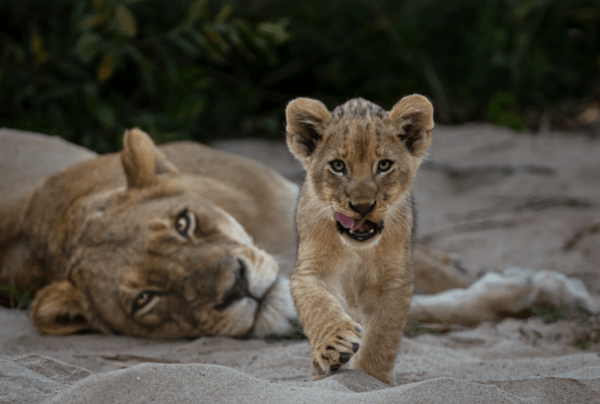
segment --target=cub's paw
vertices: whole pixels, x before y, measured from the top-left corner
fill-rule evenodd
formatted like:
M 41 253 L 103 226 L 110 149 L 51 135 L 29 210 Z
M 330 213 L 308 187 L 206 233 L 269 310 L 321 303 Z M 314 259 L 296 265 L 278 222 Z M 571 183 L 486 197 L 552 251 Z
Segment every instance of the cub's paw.
M 351 358 L 353 354 L 357 352 L 361 344 L 362 332 L 362 327 L 357 323 L 349 321 L 338 325 L 326 334 L 330 336 L 312 350 L 311 365 L 312 363 L 312 380 L 319 380 L 340 369 L 341 365 L 347 363 Z

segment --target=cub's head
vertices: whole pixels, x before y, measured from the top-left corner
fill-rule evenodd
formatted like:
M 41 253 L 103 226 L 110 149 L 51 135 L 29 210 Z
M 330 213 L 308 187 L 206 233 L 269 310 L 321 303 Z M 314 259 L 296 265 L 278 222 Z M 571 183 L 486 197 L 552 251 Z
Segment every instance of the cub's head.
M 34 324 L 48 334 L 62 335 L 84 330 L 92 330 L 144 337 L 195 337 L 205 335 L 254 336 L 287 332 L 289 328 L 288 317 L 294 314 L 285 278 L 280 278 L 278 266 L 271 256 L 257 247 L 238 221 L 214 203 L 218 199 L 231 201 L 236 197 L 218 182 L 198 175 L 182 174 L 154 145 L 151 139 L 142 131 L 134 129 L 126 133 L 120 163 L 114 160 L 116 172 L 123 177 L 122 187 L 89 194 L 73 205 L 68 216 L 68 235 L 63 248 L 65 279 L 51 283 L 37 292 L 33 303 L 31 315 Z M 102 176 L 103 167 L 97 167 L 96 174 Z
M 389 112 L 370 102 L 360 98 L 353 99 L 329 112 L 323 103 L 315 99 L 299 98 L 291 101 L 286 110 L 287 126 L 287 141 L 289 149 L 304 165 L 307 175 L 304 193 L 311 193 L 310 203 L 318 208 L 318 214 L 328 218 L 337 228 L 344 242 L 359 246 L 367 246 L 377 242 L 384 229 L 384 223 L 401 209 L 406 209 L 411 185 L 418 167 L 431 141 L 433 126 L 433 107 L 427 99 L 420 95 L 411 95 L 401 99 Z M 357 230 L 347 229 L 334 219 L 334 212 L 339 212 L 362 224 Z

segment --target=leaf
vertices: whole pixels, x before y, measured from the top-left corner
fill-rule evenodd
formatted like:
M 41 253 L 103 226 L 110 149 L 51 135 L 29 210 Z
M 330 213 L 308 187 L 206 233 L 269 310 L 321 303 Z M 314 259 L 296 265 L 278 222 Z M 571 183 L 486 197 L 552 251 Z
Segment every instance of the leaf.
M 102 37 L 98 34 L 93 32 L 86 32 L 79 38 L 75 44 L 73 49 L 76 56 L 78 56 L 83 63 L 86 64 L 90 63 L 97 55 L 100 50 L 100 45 L 102 41 Z
M 269 22 L 263 22 L 257 26 L 259 32 L 262 32 L 271 36 L 276 44 L 281 44 L 289 40 L 289 35 L 284 26 L 280 24 Z
M 199 32 L 195 29 L 190 29 L 189 28 L 188 33 L 190 37 L 198 46 L 203 47 L 206 45 L 207 41 L 205 37 Z
M 98 81 L 105 81 L 109 79 L 113 74 L 115 66 L 115 57 L 110 53 L 106 53 L 103 58 L 98 69 L 97 77 Z
M 137 28 L 136 21 L 134 17 L 130 11 L 124 6 L 121 3 L 116 9 L 116 19 L 119 26 L 121 32 L 133 38 L 137 33 Z
M 35 56 L 35 67 L 38 68 L 43 64 L 50 58 L 50 54 L 44 50 L 44 42 L 42 36 L 38 34 L 34 34 L 31 40 L 30 46 Z
M 200 54 L 198 47 L 193 43 L 182 36 L 171 32 L 168 36 L 173 44 L 175 45 L 182 51 L 189 56 L 196 57 Z
M 215 18 L 215 22 L 220 23 L 222 23 L 226 21 L 233 12 L 233 8 L 229 5 L 224 5 L 221 9 L 219 13 Z
M 30 44 L 32 51 L 36 54 L 42 51 L 43 49 L 43 38 L 38 34 L 34 34 L 31 40 L 31 44 Z
M 197 0 L 192 2 L 189 7 L 187 12 L 185 24 L 188 25 L 193 25 L 196 21 L 201 20 L 207 20 L 209 16 L 208 7 L 208 0 Z
M 212 27 L 208 26 L 206 26 L 205 28 L 204 26 L 204 31 L 207 37 L 224 52 L 228 50 L 229 46 L 218 31 Z
M 78 24 L 78 28 L 81 30 L 88 30 L 97 26 L 106 21 L 107 18 L 109 14 L 105 13 L 101 14 L 95 14 L 87 17 L 80 22 Z

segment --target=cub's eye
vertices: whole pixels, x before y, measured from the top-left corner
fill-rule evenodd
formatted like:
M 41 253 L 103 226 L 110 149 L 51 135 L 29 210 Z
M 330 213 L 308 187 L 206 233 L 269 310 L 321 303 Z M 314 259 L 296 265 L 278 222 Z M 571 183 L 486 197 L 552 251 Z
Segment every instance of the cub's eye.
M 334 172 L 343 173 L 344 173 L 346 168 L 344 162 L 340 160 L 335 160 L 329 163 Z
M 132 314 L 136 312 L 138 310 L 148 305 L 155 297 L 158 293 L 157 291 L 153 291 L 147 290 L 149 291 L 144 291 L 139 294 L 135 300 L 133 304 L 132 310 Z
M 394 163 L 390 160 L 382 160 L 378 163 L 378 167 L 377 168 L 380 173 L 386 172 L 390 170 L 393 164 Z
M 180 235 L 186 238 L 190 239 L 190 233 L 194 224 L 194 216 L 186 208 L 175 218 L 175 228 Z

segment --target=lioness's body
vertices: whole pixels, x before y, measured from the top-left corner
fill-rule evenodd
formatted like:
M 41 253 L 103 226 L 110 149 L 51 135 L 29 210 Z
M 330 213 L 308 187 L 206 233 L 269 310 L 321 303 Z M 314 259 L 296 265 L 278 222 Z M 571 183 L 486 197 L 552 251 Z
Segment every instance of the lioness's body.
M 290 283 L 294 303 L 303 328 L 311 343 L 313 380 L 338 369 L 353 356 L 350 366 L 393 385 L 393 368 L 403 329 L 408 317 L 414 282 L 412 258 L 414 215 L 410 189 L 417 169 L 430 142 L 433 124 L 431 104 L 424 97 L 415 95 L 402 99 L 389 113 L 364 99 L 353 99 L 338 107 L 331 114 L 319 100 L 298 99 L 291 102 L 287 109 L 287 140 L 290 149 L 306 167 L 307 175 L 300 194 L 296 218 L 299 237 L 298 255 Z M 351 230 L 345 229 L 333 218 L 336 211 L 352 218 L 361 227 Z
M 156 218 L 143 216 L 145 208 L 151 213 L 153 200 L 159 201 L 180 193 L 184 204 L 184 193 L 189 189 L 196 193 L 189 205 L 202 198 L 201 206 L 210 207 L 201 226 L 213 221 L 210 232 L 231 233 L 231 241 L 222 240 L 222 249 L 200 260 L 210 261 L 213 256 L 231 260 L 232 254 L 242 254 L 250 263 L 249 276 L 253 274 L 255 263 L 259 267 L 268 261 L 268 271 L 279 271 L 268 254 L 277 254 L 294 248 L 293 211 L 298 188 L 258 162 L 189 142 L 161 146 L 155 160 L 152 143 L 140 143 L 135 138 L 128 153 L 116 153 L 93 158 L 74 146 L 71 155 L 63 144 L 55 144 L 57 151 L 69 162 L 84 160 L 42 180 L 41 173 L 35 173 L 21 183 L 17 193 L 14 189 L 14 182 L 4 182 L 6 189 L 0 189 L 0 284 L 12 286 L 19 290 L 35 291 L 47 284 L 68 280 L 78 263 L 77 259 L 86 259 L 91 254 L 78 256 L 79 241 L 73 238 L 82 237 L 91 252 L 95 243 L 109 245 L 102 257 L 111 260 L 111 247 L 115 254 L 130 247 L 130 254 L 144 254 L 145 242 L 132 247 L 124 234 L 144 236 L 145 226 L 151 226 L 150 232 L 162 231 L 160 222 L 147 224 Z M 129 325 L 105 324 L 107 315 L 102 319 L 92 320 L 94 308 L 101 296 L 86 302 L 82 309 L 71 307 L 71 300 L 84 299 L 86 285 L 77 285 L 77 292 L 70 285 L 62 284 L 66 294 L 73 293 L 66 302 L 53 302 L 59 313 L 50 313 L 60 319 L 72 319 L 79 315 L 86 317 L 91 328 L 147 336 L 153 335 L 150 329 L 143 335 L 145 328 L 128 332 Z M 0 167 L 6 173 L 19 171 L 18 165 L 36 164 L 19 158 L 19 143 L 12 139 L 10 151 L 6 149 L 7 161 Z M 119 276 L 109 260 L 104 267 L 95 269 L 97 278 L 78 282 L 110 283 Z M 62 334 L 85 328 L 78 324 L 62 327 L 51 319 L 39 319 L 37 326 L 46 321 L 46 332 Z M 178 331 L 171 327 L 154 334 L 158 336 L 203 335 L 189 327 Z M 117 223 L 100 224 L 96 217 L 114 213 Z M 234 335 L 245 333 L 232 324 L 223 333 Z M 41 308 L 34 302 L 32 316 L 35 323 Z M 118 220 L 118 210 L 130 209 L 131 213 Z M 214 293 L 223 293 L 228 286 L 216 284 Z M 133 265 L 124 258 L 114 266 Z M 64 292 L 58 287 L 53 293 L 55 300 Z M 181 202 L 175 197 L 164 209 Z M 2 134 L 2 141 L 9 144 L 7 137 L 16 135 Z M 26 145 L 30 135 L 19 134 Z M 174 247 L 165 241 L 164 251 Z M 261 330 L 267 333 L 281 327 L 281 323 L 270 330 Z M 57 159 L 56 164 L 60 169 L 64 163 Z M 226 276 L 221 282 L 233 282 Z M 211 333 L 219 333 L 218 325 Z M 251 248 L 239 253 L 246 245 Z

